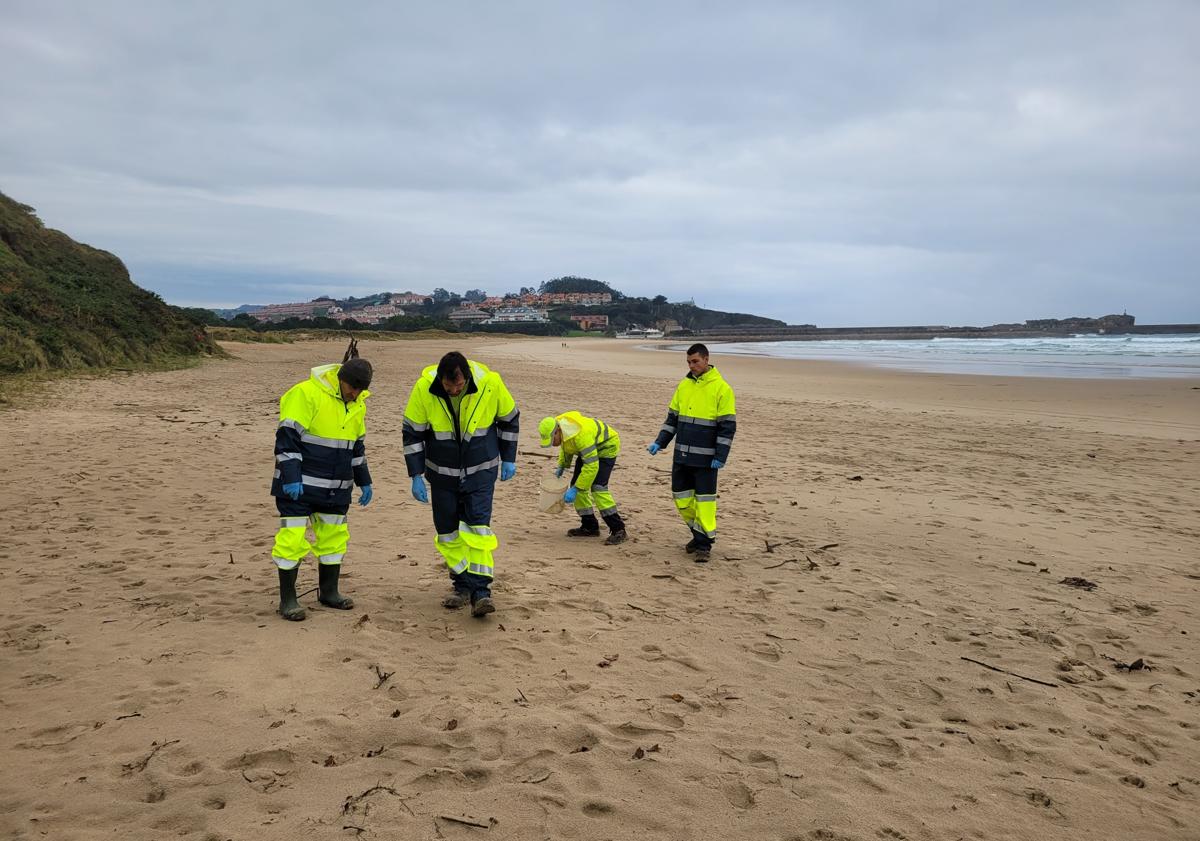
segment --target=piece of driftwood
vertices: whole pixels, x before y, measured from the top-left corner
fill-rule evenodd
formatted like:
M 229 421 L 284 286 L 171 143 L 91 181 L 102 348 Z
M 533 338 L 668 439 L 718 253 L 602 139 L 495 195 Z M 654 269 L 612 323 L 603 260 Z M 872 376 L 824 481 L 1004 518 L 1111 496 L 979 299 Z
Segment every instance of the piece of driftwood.
M 991 665 L 975 659 L 963 656 L 960 659 L 982 666 L 988 669 L 1013 676 L 1023 680 L 1048 687 L 1057 688 L 1059 684 L 1043 681 L 1038 679 L 1027 677 L 1011 671 Z
M 487 829 L 490 829 L 490 824 L 481 823 L 471 819 L 451 816 L 442 814 L 444 815 L 439 815 L 440 818 L 447 821 L 469 826 Z
M 382 687 L 395 672 L 393 671 L 390 672 L 384 671 L 377 665 L 373 665 L 372 668 L 378 679 L 377 682 L 373 688 L 376 689 Z
M 137 762 L 123 764 L 122 769 L 122 775 L 127 776 L 144 771 L 150 762 L 159 751 L 169 746 L 180 742 L 179 738 L 162 743 L 152 742 L 152 749 L 147 755 Z
M 667 614 L 659 613 L 646 609 L 632 603 L 627 603 L 627 606 L 631 608 L 655 617 L 666 618 L 672 621 L 678 621 L 676 618 Z

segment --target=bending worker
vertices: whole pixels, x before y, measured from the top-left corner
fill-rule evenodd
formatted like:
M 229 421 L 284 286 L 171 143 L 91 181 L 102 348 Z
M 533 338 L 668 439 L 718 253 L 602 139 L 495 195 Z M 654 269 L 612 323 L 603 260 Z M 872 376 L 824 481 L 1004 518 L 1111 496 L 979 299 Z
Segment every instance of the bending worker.
M 615 429 L 599 419 L 586 417 L 575 411 L 570 411 L 555 417 L 546 417 L 538 423 L 541 447 L 560 446 L 556 475 L 561 476 L 574 460 L 572 482 L 562 498 L 573 506 L 582 519 L 579 527 L 568 530 L 568 535 L 574 537 L 599 536 L 599 524 L 593 508 L 593 500 L 610 532 L 605 541 L 606 545 L 616 545 L 627 540 L 624 524 L 608 486 L 620 449 L 619 437 Z
M 735 393 L 715 367 L 709 365 L 709 353 L 705 345 L 697 343 L 688 348 L 686 356 L 689 372 L 675 390 L 666 419 L 655 441 L 647 447 L 652 456 L 675 439 L 672 473 L 672 491 L 677 509 L 693 535 L 684 548 L 698 562 L 707 562 L 716 537 L 717 473 L 727 462 L 736 427 Z
M 349 539 L 347 516 L 353 485 L 361 487 L 360 506 L 370 504 L 373 493 L 365 452 L 365 403 L 373 373 L 371 364 L 357 356 L 356 340 L 352 340 L 343 362 L 311 368 L 310 378 L 292 387 L 280 398 L 280 418 L 275 437 L 276 468 L 271 488 L 281 519 L 271 555 L 278 569 L 280 596 L 279 612 L 286 620 L 303 621 L 307 614 L 297 601 L 296 584 L 300 563 L 311 550 L 318 558 L 320 604 L 342 610 L 353 608 L 353 601 L 338 592 L 340 569 Z M 314 543 L 306 539 L 306 527 L 312 525 Z
M 493 578 L 493 551 L 499 544 L 490 524 L 497 471 L 502 482 L 510 479 L 516 474 L 519 410 L 499 374 L 457 352 L 449 352 L 434 366 L 426 367 L 412 389 L 404 414 L 402 434 L 407 471 L 412 479 L 412 496 L 422 503 L 431 501 L 437 548 L 449 568 L 453 592 L 441 602 L 445 608 L 456 609 L 470 603 L 474 617 L 483 616 L 495 610 L 490 588 Z

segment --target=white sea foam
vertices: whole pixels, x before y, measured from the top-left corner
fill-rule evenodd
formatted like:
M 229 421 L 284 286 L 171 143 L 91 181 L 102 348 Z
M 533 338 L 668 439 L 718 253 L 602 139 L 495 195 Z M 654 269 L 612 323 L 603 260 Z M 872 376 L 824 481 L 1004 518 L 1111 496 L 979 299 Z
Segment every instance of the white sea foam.
M 792 358 L 837 360 L 927 372 L 988 374 L 992 375 L 1101 378 L 1188 377 L 1200 378 L 1200 335 L 1113 335 L 1083 334 L 1067 337 L 1013 338 L 963 338 L 941 337 L 918 340 L 860 340 L 838 339 L 805 341 L 710 343 L 712 352 Z

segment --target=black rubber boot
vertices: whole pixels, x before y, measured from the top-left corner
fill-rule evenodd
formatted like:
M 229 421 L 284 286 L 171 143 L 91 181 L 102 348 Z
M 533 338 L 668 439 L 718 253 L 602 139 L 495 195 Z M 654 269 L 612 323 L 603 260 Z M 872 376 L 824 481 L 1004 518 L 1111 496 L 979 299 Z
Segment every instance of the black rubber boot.
M 340 564 L 318 564 L 319 576 L 319 602 L 324 605 L 336 609 L 347 610 L 353 608 L 354 603 L 351 599 L 342 595 L 338 590 L 338 582 L 340 574 Z
M 692 538 L 685 546 L 685 551 L 689 554 L 693 554 L 697 551 L 704 548 L 711 549 L 712 542 L 704 535 L 692 530 Z
M 624 522 L 618 513 L 614 512 L 603 516 L 604 521 L 610 532 L 609 536 L 605 541 L 605 545 L 616 545 L 624 542 L 627 538 Z
M 306 617 L 306 610 L 298 603 L 296 591 L 296 583 L 299 567 L 289 569 L 278 569 L 279 578 L 280 604 L 278 612 L 286 619 L 290 621 L 303 621 Z

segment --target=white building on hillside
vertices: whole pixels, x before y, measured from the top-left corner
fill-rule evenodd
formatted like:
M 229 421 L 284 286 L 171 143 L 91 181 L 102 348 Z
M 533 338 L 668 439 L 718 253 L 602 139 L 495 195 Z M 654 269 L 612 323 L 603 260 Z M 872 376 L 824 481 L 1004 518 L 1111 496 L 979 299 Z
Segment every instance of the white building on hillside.
M 523 323 L 546 323 L 550 321 L 546 311 L 532 307 L 506 307 L 497 309 L 492 317 L 484 324 Z

